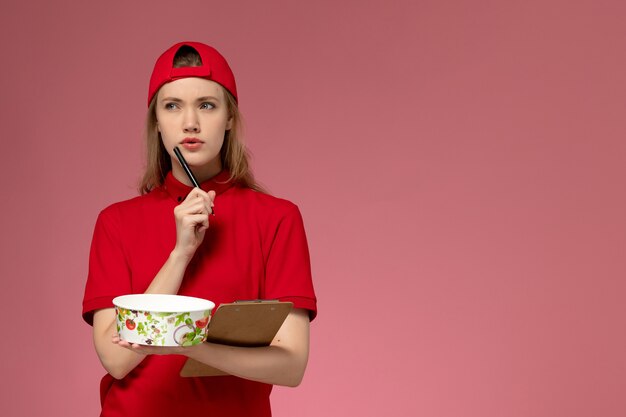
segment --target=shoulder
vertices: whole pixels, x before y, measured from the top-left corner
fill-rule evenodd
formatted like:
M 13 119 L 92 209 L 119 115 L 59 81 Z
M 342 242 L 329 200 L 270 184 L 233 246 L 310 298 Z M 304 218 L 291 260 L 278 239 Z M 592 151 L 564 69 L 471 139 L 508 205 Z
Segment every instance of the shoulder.
M 273 196 L 265 193 L 252 190 L 247 188 L 235 187 L 223 195 L 224 200 L 220 201 L 216 201 L 217 215 L 219 216 L 220 210 L 226 211 L 231 220 L 240 225 L 246 224 L 254 228 L 251 230 L 258 230 L 262 235 L 271 239 L 279 230 L 298 229 L 304 229 L 304 223 L 298 206 L 292 202 L 286 199 Z
M 137 196 L 121 201 L 113 203 L 101 210 L 98 217 L 99 221 L 111 222 L 120 221 L 126 218 L 135 218 L 142 215 L 146 210 L 156 206 L 161 201 L 165 200 L 165 195 L 161 189 L 156 189 L 146 194 Z
M 288 200 L 247 188 L 233 187 L 232 192 L 233 198 L 246 204 L 253 211 L 260 215 L 265 215 L 273 217 L 282 217 L 296 214 L 299 215 L 299 209 L 297 205 Z

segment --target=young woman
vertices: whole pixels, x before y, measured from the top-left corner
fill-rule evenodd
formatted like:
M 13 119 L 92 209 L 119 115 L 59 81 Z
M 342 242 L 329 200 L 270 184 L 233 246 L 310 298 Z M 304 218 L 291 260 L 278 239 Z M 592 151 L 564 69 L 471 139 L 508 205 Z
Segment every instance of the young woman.
M 162 54 L 155 65 L 149 85 L 147 127 L 148 162 L 138 197 L 111 205 L 101 212 L 96 223 L 90 255 L 89 273 L 83 303 L 83 318 L 92 325 L 95 349 L 107 373 L 101 383 L 102 416 L 161 416 L 184 415 L 271 416 L 269 397 L 273 384 L 295 386 L 300 383 L 307 363 L 309 344 L 309 323 L 316 315 L 316 300 L 311 278 L 308 249 L 301 214 L 293 203 L 267 195 L 256 183 L 249 167 L 247 153 L 240 139 L 241 124 L 235 80 L 227 61 L 212 47 L 197 42 L 183 42 L 175 45 Z M 132 293 L 159 293 L 187 295 L 208 299 L 218 304 L 244 299 L 276 299 L 293 302 L 294 308 L 269 347 L 243 348 L 207 343 L 189 347 L 159 347 L 130 344 L 116 336 L 113 297 Z M 180 370 L 189 357 L 223 371 L 227 376 L 199 377 L 180 377 Z M 194 189 L 172 151 L 178 146 L 201 185 Z

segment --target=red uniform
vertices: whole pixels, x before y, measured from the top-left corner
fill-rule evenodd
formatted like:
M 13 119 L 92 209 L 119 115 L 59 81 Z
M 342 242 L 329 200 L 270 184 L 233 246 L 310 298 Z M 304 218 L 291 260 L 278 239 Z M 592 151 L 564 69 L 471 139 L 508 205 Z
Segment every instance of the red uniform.
M 201 189 L 216 191 L 215 206 L 216 216 L 212 216 L 204 240 L 187 268 L 179 294 L 205 298 L 218 304 L 245 299 L 275 299 L 294 302 L 294 308 L 309 309 L 311 320 L 316 314 L 316 300 L 312 283 L 308 248 L 301 215 L 297 207 L 290 202 L 228 183 L 229 172 L 225 171 L 201 185 Z M 91 325 L 95 309 L 113 307 L 112 299 L 119 295 L 144 292 L 167 259 L 176 242 L 176 229 L 173 209 L 192 189 L 177 181 L 170 172 L 162 186 L 145 195 L 111 205 L 100 213 L 95 228 L 90 256 L 89 273 L 83 303 L 83 317 Z M 115 380 L 109 374 L 103 378 L 101 390 L 102 416 L 158 417 L 192 413 L 196 415 L 271 416 L 269 403 L 270 385 L 230 376 L 191 378 L 180 377 L 179 372 L 187 358 L 177 355 L 150 355 L 122 380 Z

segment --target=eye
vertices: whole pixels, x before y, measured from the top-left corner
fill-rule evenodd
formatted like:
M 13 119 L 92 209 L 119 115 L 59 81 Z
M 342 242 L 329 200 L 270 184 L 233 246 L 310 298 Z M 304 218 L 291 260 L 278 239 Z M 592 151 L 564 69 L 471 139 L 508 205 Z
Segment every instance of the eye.
M 209 110 L 215 108 L 215 105 L 212 103 L 208 102 L 204 102 L 200 105 L 200 109 L 207 110 Z
M 179 107 L 178 106 L 177 103 L 173 102 L 168 102 L 164 104 L 164 108 L 167 110 L 174 110 Z

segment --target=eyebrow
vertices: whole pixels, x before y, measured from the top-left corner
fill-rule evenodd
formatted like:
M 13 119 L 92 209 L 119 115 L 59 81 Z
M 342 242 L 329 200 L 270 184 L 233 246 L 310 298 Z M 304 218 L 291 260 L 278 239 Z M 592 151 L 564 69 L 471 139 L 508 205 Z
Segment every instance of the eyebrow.
M 211 100 L 216 101 L 221 101 L 217 98 L 212 96 L 205 96 L 194 99 L 196 100 L 194 101 L 199 102 Z M 179 103 L 183 102 L 183 100 L 179 98 L 175 97 L 165 97 L 160 100 L 161 101 L 170 101 Z
M 211 100 L 218 101 L 220 100 L 216 97 L 212 96 L 203 96 L 205 97 L 200 97 L 195 101 L 204 101 Z

